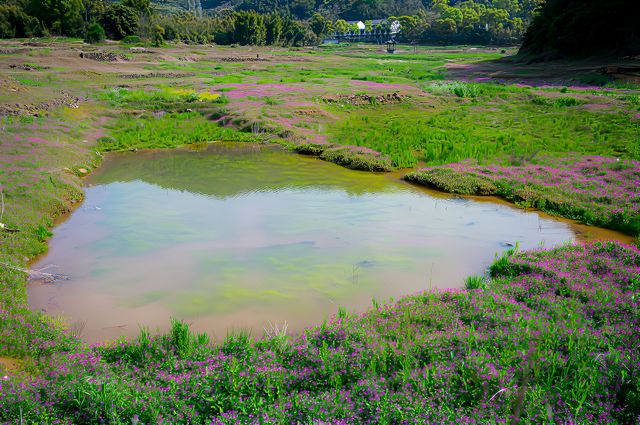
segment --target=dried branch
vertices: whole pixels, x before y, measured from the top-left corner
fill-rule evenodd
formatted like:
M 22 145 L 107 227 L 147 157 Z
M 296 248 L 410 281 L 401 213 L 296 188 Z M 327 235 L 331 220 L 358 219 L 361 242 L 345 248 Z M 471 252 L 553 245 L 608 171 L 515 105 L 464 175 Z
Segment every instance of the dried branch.
M 85 319 L 80 321 L 72 323 L 74 324 L 69 328 L 69 332 L 75 337 L 80 338 L 83 333 L 87 323 Z
M 27 274 L 29 280 L 41 280 L 45 283 L 54 283 L 58 281 L 64 280 L 68 280 L 71 278 L 69 276 L 62 274 L 51 273 L 47 273 L 42 271 L 52 266 L 49 266 L 41 269 L 33 270 L 11 265 L 9 264 L 0 262 L 0 266 Z
M 261 123 L 255 122 L 251 124 L 251 131 L 254 137 L 261 139 L 265 142 L 277 137 L 276 135 L 268 132 L 264 129 L 261 129 L 260 124 Z
M 288 325 L 286 320 L 280 328 L 276 320 L 275 325 L 268 321 L 269 328 L 264 327 L 265 335 L 269 338 L 280 337 L 284 337 L 287 333 Z

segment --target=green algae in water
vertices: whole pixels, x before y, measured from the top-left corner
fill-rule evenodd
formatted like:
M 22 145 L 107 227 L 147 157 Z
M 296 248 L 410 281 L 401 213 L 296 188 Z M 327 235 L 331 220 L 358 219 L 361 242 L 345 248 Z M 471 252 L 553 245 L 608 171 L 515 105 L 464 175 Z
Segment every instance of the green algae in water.
M 290 331 L 298 331 L 335 313 L 339 305 L 351 310 L 364 310 L 374 298 L 381 300 L 431 288 L 463 287 L 466 275 L 481 274 L 506 241 L 519 241 L 522 248 L 533 248 L 543 241 L 548 247 L 574 238 L 567 224 L 506 206 L 444 197 L 435 197 L 388 174 L 358 172 L 268 146 L 219 143 L 200 150 L 156 151 L 112 155 L 88 182 L 85 204 L 54 232 L 50 253 L 34 267 L 55 264 L 73 279 L 58 286 L 33 286 L 28 290 L 32 307 L 86 322 L 84 338 L 93 341 L 136 335 L 140 325 L 166 330 L 171 316 L 189 321 L 195 330 L 224 335 L 230 328 L 248 328 L 259 334 L 268 321 L 288 322 Z

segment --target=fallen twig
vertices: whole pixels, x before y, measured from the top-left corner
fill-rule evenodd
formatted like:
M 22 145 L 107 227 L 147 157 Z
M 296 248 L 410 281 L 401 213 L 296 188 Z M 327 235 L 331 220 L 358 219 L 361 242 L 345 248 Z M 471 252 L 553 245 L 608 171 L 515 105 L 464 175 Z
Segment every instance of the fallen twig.
M 54 283 L 61 280 L 68 280 L 71 278 L 69 276 L 62 274 L 51 273 L 47 273 L 42 270 L 44 270 L 50 267 L 50 266 L 41 269 L 33 270 L 11 265 L 9 264 L 0 262 L 0 266 L 27 274 L 29 280 L 41 280 L 45 283 Z

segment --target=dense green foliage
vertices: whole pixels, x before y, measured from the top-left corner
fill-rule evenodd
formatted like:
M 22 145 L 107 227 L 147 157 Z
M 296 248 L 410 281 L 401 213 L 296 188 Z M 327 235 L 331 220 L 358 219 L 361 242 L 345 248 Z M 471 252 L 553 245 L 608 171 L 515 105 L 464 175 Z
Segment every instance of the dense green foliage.
M 134 9 L 123 4 L 117 3 L 107 8 L 106 12 L 103 16 L 102 21 L 106 30 L 110 37 L 119 39 L 134 34 L 138 28 L 138 16 Z
M 284 13 L 289 13 L 300 19 L 310 18 L 315 11 L 332 20 L 343 19 L 348 21 L 355 20 L 379 19 L 390 16 L 415 15 L 424 10 L 431 10 L 448 6 L 462 9 L 467 8 L 492 8 L 505 12 L 515 18 L 527 19 L 531 14 L 542 2 L 541 0 L 512 0 L 508 1 L 472 0 L 463 1 L 449 0 L 378 0 L 374 1 L 362 0 L 288 0 L 284 1 L 274 0 L 234 0 L 230 2 L 225 0 L 206 0 L 202 2 L 204 9 L 212 9 L 232 6 L 238 9 L 249 10 L 255 10 L 262 13 L 268 13 L 275 10 Z M 164 3 L 168 1 L 160 0 L 156 3 Z
M 612 0 L 605 2 L 598 0 L 547 0 L 539 15 L 528 30 L 521 51 L 524 53 L 554 57 L 558 55 L 587 56 L 596 54 L 617 55 L 640 54 L 640 2 L 633 0 Z
M 106 36 L 104 29 L 99 23 L 94 23 L 88 26 L 86 41 L 90 43 L 97 43 L 101 42 L 105 40 Z
M 319 2 L 298 0 L 289 2 L 244 0 L 231 5 L 230 9 L 214 2 L 204 4 L 205 7 L 220 7 L 204 16 L 196 10 L 175 9 L 169 14 L 155 14 L 149 0 L 142 1 L 126 0 L 111 3 L 101 0 L 9 0 L 8 4 L 0 9 L 0 37 L 5 38 L 47 33 L 85 37 L 90 25 L 97 22 L 104 27 L 108 36 L 117 39 L 136 34 L 159 45 L 158 34 L 162 33 L 162 40 L 175 40 L 200 43 L 268 45 L 306 45 L 318 42 L 321 37 L 337 34 L 342 37 L 376 39 L 390 37 L 390 23 L 397 20 L 401 26 L 400 33 L 393 36 L 407 42 L 433 42 L 518 43 L 527 25 L 534 15 L 541 0 L 522 0 L 496 3 L 485 0 L 471 0 L 451 3 L 447 0 L 403 2 L 391 1 L 366 2 L 360 1 L 341 2 L 327 1 Z M 363 31 L 349 24 L 343 19 L 360 19 L 366 23 Z M 372 19 L 384 19 L 380 25 L 373 26 Z
M 42 35 L 42 28 L 36 17 L 28 15 L 25 11 L 25 3 L 17 2 L 0 3 L 0 38 L 27 37 Z
M 30 0 L 26 9 L 29 14 L 37 18 L 43 27 L 55 33 L 73 36 L 81 35 L 83 19 L 81 15 L 84 8 L 81 0 Z

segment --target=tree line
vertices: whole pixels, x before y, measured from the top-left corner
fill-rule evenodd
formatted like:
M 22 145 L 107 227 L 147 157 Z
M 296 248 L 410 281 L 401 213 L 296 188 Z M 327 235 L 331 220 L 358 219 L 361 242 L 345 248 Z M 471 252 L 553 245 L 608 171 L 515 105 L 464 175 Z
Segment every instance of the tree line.
M 547 0 L 540 12 L 536 17 L 525 37 L 521 51 L 523 53 L 550 58 L 561 56 L 588 56 L 597 55 L 620 56 L 640 54 L 640 0 L 609 0 L 605 2 L 598 0 Z
M 435 0 L 235 0 L 231 7 L 223 7 L 212 2 L 203 2 L 203 7 L 213 7 L 201 16 L 185 10 L 162 14 L 155 12 L 151 0 L 122 0 L 115 2 L 103 0 L 6 0 L 0 7 L 0 38 L 64 35 L 98 41 L 107 37 L 116 39 L 134 35 L 161 45 L 165 41 L 180 41 L 190 43 L 201 43 L 267 45 L 307 45 L 319 42 L 322 38 L 340 35 L 360 36 L 368 34 L 389 35 L 391 22 L 400 22 L 400 32 L 394 36 L 403 42 L 421 42 L 518 43 L 543 0 L 467 0 L 463 1 Z M 355 16 L 366 24 L 362 31 L 346 20 Z M 373 28 L 371 19 L 384 19 L 383 23 Z

